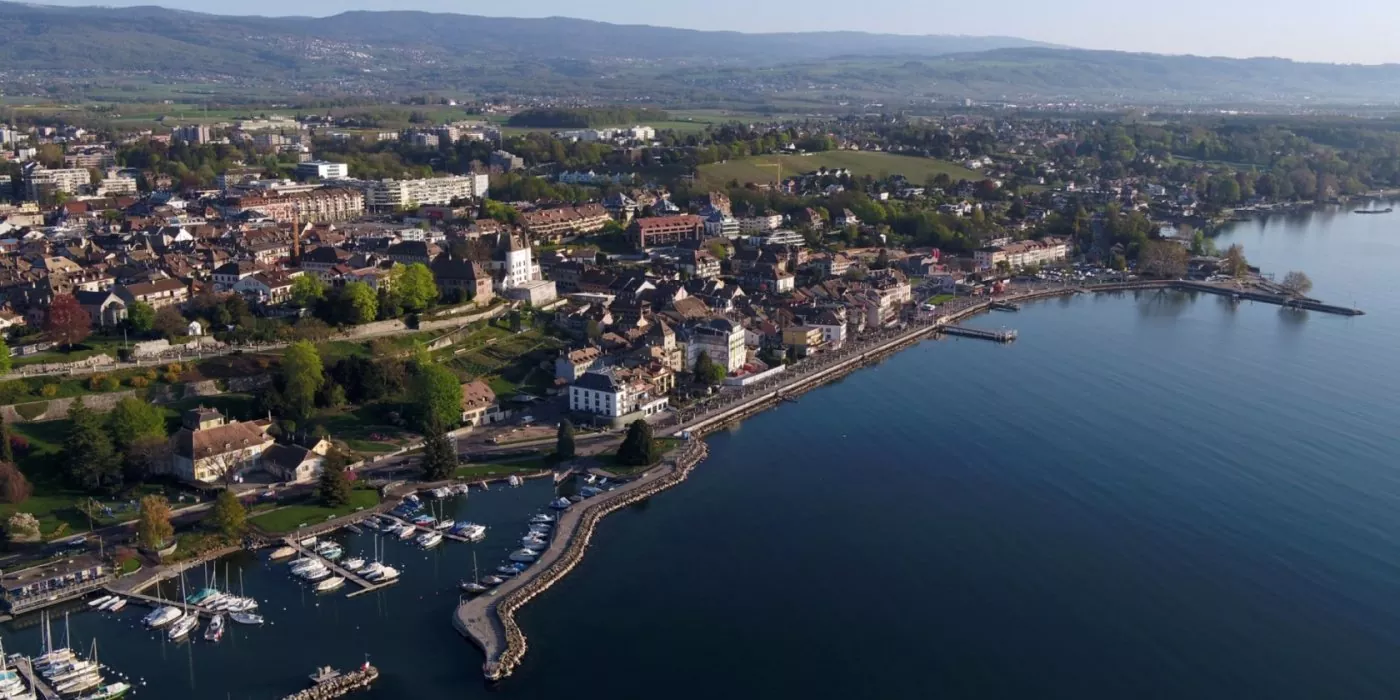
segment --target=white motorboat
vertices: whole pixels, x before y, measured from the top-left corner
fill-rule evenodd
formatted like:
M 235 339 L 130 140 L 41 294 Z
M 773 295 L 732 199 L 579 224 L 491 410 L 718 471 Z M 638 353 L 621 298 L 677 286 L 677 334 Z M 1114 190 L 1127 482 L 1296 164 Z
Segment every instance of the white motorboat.
M 462 484 L 457 484 L 452 487 L 454 494 L 460 495 L 464 495 L 469 493 L 469 485 L 465 483 L 460 483 Z
M 117 596 L 107 595 L 94 599 L 87 602 L 87 607 L 100 609 L 111 602 Z
M 356 572 L 367 580 L 373 580 L 373 578 L 383 567 L 383 565 L 377 562 L 370 562 Z
M 450 489 L 442 487 L 431 489 L 430 493 L 433 497 L 441 499 L 452 495 Z
M 466 522 L 468 523 L 458 523 L 452 530 L 453 533 L 458 535 L 473 542 L 478 542 L 484 539 L 486 535 L 487 529 L 484 525 Z
M 319 561 L 317 558 L 304 556 L 296 559 L 288 563 L 288 564 L 294 571 L 297 567 L 306 565 L 310 563 Z
M 326 592 L 331 591 L 345 584 L 346 578 L 339 576 L 332 576 L 321 581 L 315 585 L 315 592 Z
M 99 686 L 102 682 L 102 678 L 100 674 L 97 670 L 92 670 L 87 673 L 57 684 L 54 689 L 61 694 L 69 694 L 82 692 Z
M 118 612 L 128 605 L 128 601 L 124 598 L 118 597 L 117 600 L 110 604 L 105 610 L 109 612 Z
M 304 547 L 311 547 L 317 543 L 317 536 L 310 536 L 299 541 L 299 544 Z
M 274 561 L 289 558 L 296 554 L 296 549 L 289 546 L 284 546 L 275 550 L 269 555 L 270 559 Z
M 199 626 L 199 619 L 197 615 L 188 615 L 173 623 L 168 632 L 168 638 L 173 641 L 182 639 L 186 637 Z
M 569 508 L 572 504 L 569 499 L 560 497 L 550 502 L 550 507 L 559 510 L 563 510 Z
M 322 568 L 306 573 L 301 577 L 308 582 L 316 582 L 329 577 L 333 574 L 328 568 L 322 567 Z
M 165 606 L 158 609 L 146 617 L 143 621 L 148 627 L 157 628 L 173 623 L 184 617 L 184 611 L 177 607 L 171 606 Z
M 359 557 L 355 557 L 343 562 L 343 567 L 348 570 L 353 572 L 363 567 L 366 563 L 364 559 Z
M 97 671 L 99 666 L 95 660 L 76 660 L 67 664 L 45 670 L 43 674 L 50 682 L 58 684 Z
M 473 581 L 464 581 L 459 584 L 462 591 L 471 594 L 478 594 L 486 592 L 490 590 L 489 586 Z
M 95 607 L 98 610 L 105 611 L 109 611 L 116 607 L 119 603 L 123 603 L 125 599 L 119 596 L 111 596 L 111 599 Z
M 442 531 L 445 530 L 449 530 L 455 526 L 455 520 L 449 519 L 445 519 L 434 525 L 434 529 Z
M 512 561 L 519 562 L 533 562 L 539 557 L 539 551 L 527 548 L 522 548 L 511 553 L 508 558 Z
M 379 569 L 371 574 L 367 575 L 367 579 L 375 583 L 392 581 L 398 578 L 400 574 L 397 570 L 389 566 L 381 565 Z
M 513 474 L 509 476 L 508 481 L 509 485 L 513 487 L 519 487 L 523 482 L 518 475 Z
M 264 618 L 258 614 L 243 612 L 230 613 L 230 618 L 236 622 L 246 625 L 260 625 L 264 623 Z
M 75 655 L 71 649 L 65 648 L 51 650 L 34 658 L 32 662 L 34 670 L 41 672 L 49 667 L 64 664 L 70 662 L 74 659 Z
M 521 543 L 522 547 L 538 550 L 540 550 L 547 546 L 547 540 L 539 537 L 532 537 L 529 536 L 522 538 Z
M 489 586 L 496 586 L 505 582 L 505 579 L 499 576 L 493 575 L 488 575 L 482 579 L 482 583 L 483 583 Z
M 223 635 L 225 627 L 225 616 L 222 614 L 217 614 L 211 620 L 209 626 L 205 629 L 204 637 L 206 641 L 215 642 L 220 641 Z
M 553 516 L 545 513 L 538 513 L 530 518 L 530 523 L 552 523 L 554 520 Z
M 528 528 L 529 532 L 547 534 L 553 529 L 550 523 L 531 523 Z
M 257 601 L 251 598 L 239 598 L 236 603 L 230 605 L 227 609 L 232 612 L 248 612 L 257 609 L 259 605 Z
M 436 531 L 432 531 L 421 534 L 415 539 L 415 543 L 424 548 L 431 548 L 436 546 L 442 542 L 443 538 L 442 534 Z

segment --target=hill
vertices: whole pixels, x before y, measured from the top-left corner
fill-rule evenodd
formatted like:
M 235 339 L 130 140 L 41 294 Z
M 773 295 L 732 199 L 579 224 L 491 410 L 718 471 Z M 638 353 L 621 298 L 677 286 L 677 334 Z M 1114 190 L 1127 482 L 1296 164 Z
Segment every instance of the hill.
M 856 176 L 866 175 L 877 176 L 899 174 L 920 185 L 933 175 L 946 172 L 953 179 L 981 180 L 983 176 L 958 164 L 937 159 L 878 152 L 856 151 L 827 151 L 805 155 L 771 155 L 753 156 L 701 166 L 699 174 L 701 183 L 711 187 L 721 187 L 733 180 L 741 183 L 776 183 L 779 178 L 814 171 L 821 167 L 849 169 Z

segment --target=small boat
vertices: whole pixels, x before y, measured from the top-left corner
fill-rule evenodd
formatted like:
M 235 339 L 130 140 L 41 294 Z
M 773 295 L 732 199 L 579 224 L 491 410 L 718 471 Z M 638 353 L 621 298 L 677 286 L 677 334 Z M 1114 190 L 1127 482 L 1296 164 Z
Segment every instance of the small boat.
M 220 641 L 223 635 L 225 627 L 225 618 L 223 614 L 217 614 L 211 620 L 209 625 L 204 634 L 205 641 L 216 642 Z
M 586 497 L 593 497 L 605 492 L 603 489 L 590 486 L 586 486 L 579 490 L 580 494 Z
M 342 565 L 344 568 L 350 571 L 356 571 L 364 566 L 366 562 L 363 558 L 357 557 L 346 560 Z
M 320 561 L 314 560 L 308 563 L 292 568 L 292 574 L 298 576 L 303 576 L 308 573 L 314 572 L 318 570 L 325 570 L 327 567 Z
M 509 560 L 517 562 L 534 562 L 538 557 L 540 553 L 536 550 L 527 548 L 523 548 L 512 552 L 509 556 Z
M 568 509 L 572 504 L 568 498 L 558 498 L 550 503 L 550 507 L 559 510 Z
M 199 605 L 222 596 L 221 592 L 213 588 L 204 588 L 186 597 L 186 602 L 192 605 Z
M 454 494 L 461 495 L 465 495 L 469 493 L 469 485 L 465 483 L 455 485 L 452 487 Z
M 170 624 L 184 617 L 184 611 L 177 607 L 171 606 L 164 606 L 149 614 L 143 621 L 148 627 L 157 628 Z
M 301 577 L 308 582 L 316 582 L 329 577 L 333 574 L 328 568 L 322 567 L 322 568 L 306 573 Z
M 131 688 L 130 684 L 123 682 L 117 682 L 102 687 L 94 692 L 87 695 L 82 696 L 77 700 L 115 700 L 124 696 Z
M 390 566 L 382 565 L 376 571 L 365 577 L 372 582 L 388 582 L 397 579 L 400 574 L 397 570 Z
M 380 521 L 375 517 L 370 517 L 361 522 L 362 524 L 372 530 L 377 531 L 381 529 Z
M 406 540 L 411 538 L 416 533 L 417 529 L 411 525 L 402 525 L 396 533 L 400 540 Z
M 197 615 L 188 615 L 175 622 L 168 631 L 168 638 L 172 641 L 183 639 L 199 626 L 199 619 Z
M 257 614 L 245 612 L 235 612 L 228 615 L 232 620 L 240 624 L 249 625 L 260 625 L 264 623 L 264 618 Z
M 326 592 L 331 591 L 345 584 L 346 578 L 339 576 L 333 576 L 318 582 L 315 586 L 315 592 Z
M 1384 209 L 1362 209 L 1354 210 L 1354 213 L 1359 214 L 1385 214 L 1393 212 L 1393 208 L 1388 207 Z
M 304 547 L 311 547 L 317 543 L 317 536 L 310 536 L 299 541 L 299 544 Z
M 552 529 L 552 525 L 549 523 L 531 523 L 528 527 L 529 532 L 536 533 L 549 533 Z
M 119 596 L 111 596 L 111 599 L 97 606 L 96 609 L 102 611 L 111 611 L 118 603 L 122 603 L 126 600 Z
M 76 660 L 68 663 L 46 669 L 42 674 L 53 683 L 61 683 L 97 671 L 99 665 L 93 660 Z
M 482 525 L 469 522 L 462 522 L 455 525 L 450 531 L 454 534 L 463 537 L 471 541 L 475 542 L 483 540 L 486 535 L 486 527 Z
M 426 514 L 421 514 L 413 517 L 411 521 L 413 525 L 430 526 L 438 521 L 434 516 Z
M 474 581 L 462 581 L 460 585 L 461 590 L 470 594 L 479 594 L 490 590 L 490 587 Z
M 118 596 L 106 595 L 99 598 L 94 599 L 87 602 L 87 607 L 92 608 L 97 608 L 99 609 L 110 603 L 114 599 Z
M 404 499 L 405 503 L 420 504 L 421 500 L 416 494 L 408 494 Z
M 483 583 L 489 586 L 496 586 L 505 582 L 505 579 L 499 576 L 489 575 L 482 579 L 482 583 Z
M 377 562 L 370 562 L 355 573 L 357 573 L 368 580 L 372 580 L 370 577 L 380 571 L 383 567 L 383 565 Z
M 430 531 L 420 535 L 415 539 L 415 543 L 419 546 L 425 548 L 431 548 L 436 546 L 442 542 L 443 538 L 441 533 L 434 531 Z
M 530 518 L 530 523 L 537 524 L 546 524 L 554 522 L 554 517 L 546 513 L 538 513 Z
M 363 534 L 363 530 L 355 524 L 352 523 L 346 526 L 345 529 L 350 532 L 354 534 Z
M 568 497 L 568 501 L 575 504 L 584 501 L 585 497 L 581 495 L 576 494 Z
M 513 487 L 518 487 L 523 483 L 519 476 L 513 474 L 509 476 L 508 481 L 509 485 Z
M 110 612 L 117 612 L 123 609 L 128 603 L 127 599 L 118 597 L 115 601 L 105 608 L 105 611 Z
M 448 530 L 455 526 L 455 520 L 449 519 L 440 521 L 434 525 L 434 529 L 441 530 Z
M 431 490 L 430 493 L 433 497 L 441 499 L 452 495 L 450 489 L 443 487 L 439 487 Z
M 248 612 L 259 608 L 259 602 L 251 598 L 241 598 L 234 604 L 228 607 L 228 610 L 234 612 Z

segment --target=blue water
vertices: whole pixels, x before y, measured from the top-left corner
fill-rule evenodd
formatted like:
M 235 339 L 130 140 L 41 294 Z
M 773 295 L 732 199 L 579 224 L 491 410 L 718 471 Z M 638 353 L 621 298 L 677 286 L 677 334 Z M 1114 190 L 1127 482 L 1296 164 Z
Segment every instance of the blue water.
M 246 584 L 276 601 L 273 626 L 239 632 L 219 647 L 166 644 L 137 629 L 86 613 L 72 618 L 77 639 L 101 636 L 104 660 L 148 678 L 143 698 L 266 698 L 295 689 L 316 664 L 354 665 L 367 651 L 386 675 L 366 698 L 593 697 L 1312 698 L 1400 697 L 1400 564 L 1400 482 L 1395 467 L 1399 375 L 1389 362 L 1400 337 L 1400 305 L 1391 271 L 1400 266 L 1396 218 L 1323 212 L 1237 226 L 1220 240 L 1242 242 L 1252 262 L 1276 273 L 1305 269 L 1320 299 L 1365 308 L 1367 315 L 1350 319 L 1175 293 L 1075 297 L 1029 304 L 1018 314 L 987 315 L 973 323 L 1018 328 L 1021 339 L 1009 346 L 959 339 L 929 341 L 711 438 L 712 456 L 681 486 L 606 519 L 580 568 L 520 615 L 531 649 L 516 675 L 489 689 L 479 678 L 480 655 L 452 631 L 453 584 L 470 570 L 471 548 L 449 543 L 433 555 L 390 543 L 407 574 L 396 589 L 356 599 L 313 597 L 260 561 L 247 561 Z M 470 496 L 459 512 L 497 526 L 479 551 L 493 567 L 518 536 L 523 517 L 548 498 L 548 484 Z M 35 647 L 33 629 L 6 634 L 6 646 Z

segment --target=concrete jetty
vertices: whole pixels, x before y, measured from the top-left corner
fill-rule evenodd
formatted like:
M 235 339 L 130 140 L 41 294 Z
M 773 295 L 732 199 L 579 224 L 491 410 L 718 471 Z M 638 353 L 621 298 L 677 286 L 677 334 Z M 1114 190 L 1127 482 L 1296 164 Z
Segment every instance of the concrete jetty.
M 367 689 L 379 675 L 378 669 L 371 664 L 367 663 L 355 671 L 345 673 L 320 683 L 312 687 L 287 696 L 282 700 L 325 700 L 342 696 L 358 690 Z
M 417 524 L 410 522 L 389 514 L 385 514 L 380 516 L 382 520 L 386 518 L 396 522 L 402 525 L 408 525 L 413 527 L 421 533 L 436 532 L 441 535 L 446 539 L 464 543 L 469 543 L 473 542 L 469 538 L 443 530 L 439 530 L 432 527 Z
M 938 331 L 948 335 L 987 340 L 1005 343 L 1014 341 L 1017 336 L 1017 331 L 1010 329 L 993 330 L 989 329 L 967 328 L 949 325 L 941 327 Z
M 152 607 L 158 607 L 172 605 L 185 609 L 187 614 L 196 614 L 207 618 L 211 618 L 218 613 L 202 606 L 186 604 L 180 601 L 173 601 L 143 594 L 134 592 L 128 592 L 114 591 L 115 594 L 123 596 L 131 602 L 142 604 Z
M 460 603 L 454 614 L 454 627 L 484 651 L 483 675 L 490 680 L 497 680 L 511 674 L 520 662 L 527 648 L 526 638 L 513 617 L 520 607 L 564 577 L 582 558 L 598 522 L 607 514 L 660 492 L 683 481 L 693 467 L 707 456 L 708 448 L 701 440 L 690 440 L 681 450 L 679 455 L 622 486 L 576 505 L 560 513 L 549 545 L 534 564 L 519 575 L 498 586 L 494 591 Z
M 352 597 L 373 591 L 391 585 L 393 581 L 377 583 L 371 582 L 339 565 L 335 562 L 322 556 L 311 549 L 301 545 L 299 541 L 289 537 L 284 541 L 286 545 L 295 549 L 303 556 L 311 557 L 319 560 L 337 575 L 342 577 L 360 588 L 351 592 L 346 597 Z

